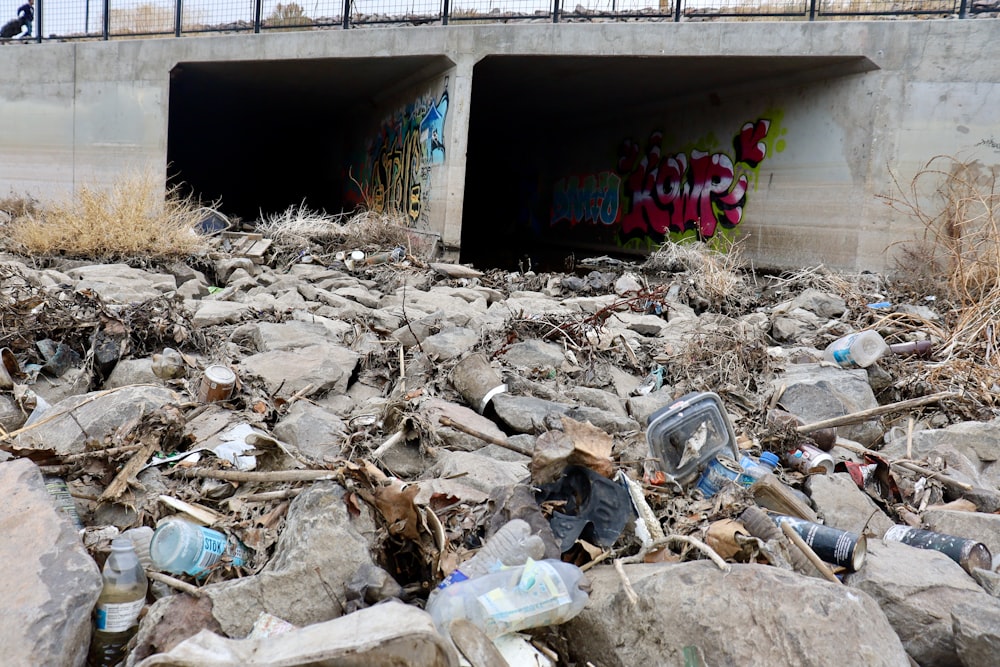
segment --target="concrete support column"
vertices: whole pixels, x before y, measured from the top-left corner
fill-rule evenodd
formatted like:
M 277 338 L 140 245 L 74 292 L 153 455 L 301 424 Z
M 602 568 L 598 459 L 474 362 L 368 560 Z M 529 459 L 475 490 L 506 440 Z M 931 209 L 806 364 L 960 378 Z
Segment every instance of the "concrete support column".
M 457 251 L 461 244 L 461 238 L 470 118 L 473 77 L 475 58 L 472 54 L 464 54 L 457 58 L 449 93 L 448 128 L 446 139 L 447 151 L 447 160 L 445 165 L 447 172 L 446 180 L 447 196 L 445 200 L 445 215 L 441 231 L 444 248 L 449 255 Z

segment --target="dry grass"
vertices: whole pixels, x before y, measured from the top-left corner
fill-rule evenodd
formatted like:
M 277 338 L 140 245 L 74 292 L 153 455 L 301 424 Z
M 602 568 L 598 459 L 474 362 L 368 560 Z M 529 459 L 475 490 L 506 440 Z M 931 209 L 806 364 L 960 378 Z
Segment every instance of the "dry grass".
M 349 250 L 360 249 L 368 252 L 407 244 L 405 215 L 397 214 L 385 214 L 364 210 L 349 214 L 329 214 L 312 210 L 303 205 L 290 207 L 283 212 L 257 222 L 256 231 L 273 240 L 279 254 L 296 254 L 303 250 L 307 250 L 317 257 L 334 254 L 338 250 Z
M 735 312 L 740 310 L 748 294 L 752 292 L 749 285 L 740 242 L 726 239 L 720 236 L 708 244 L 698 241 L 666 242 L 650 255 L 641 267 L 642 272 L 649 274 L 686 272 L 688 276 L 688 291 L 713 304 L 720 306 L 724 312 Z
M 125 176 L 109 188 L 83 187 L 71 198 L 43 205 L 12 220 L 8 225 L 9 233 L 5 241 L 8 249 L 28 256 L 56 256 L 91 259 L 102 261 L 127 261 L 135 259 L 161 259 L 191 255 L 202 249 L 206 240 L 194 231 L 203 216 L 202 208 L 189 198 L 181 198 L 172 190 L 164 197 L 161 183 L 150 173 Z

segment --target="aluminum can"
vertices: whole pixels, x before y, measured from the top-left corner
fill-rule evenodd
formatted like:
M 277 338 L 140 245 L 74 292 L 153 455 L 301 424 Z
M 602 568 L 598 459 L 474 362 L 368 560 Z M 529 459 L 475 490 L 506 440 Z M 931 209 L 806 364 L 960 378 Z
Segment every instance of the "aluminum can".
M 913 547 L 938 551 L 946 555 L 957 563 L 970 574 L 975 569 L 992 570 L 992 556 L 988 548 L 983 544 L 973 540 L 916 528 L 904 525 L 896 525 L 885 533 L 883 540 L 903 543 Z
M 204 403 L 228 400 L 231 396 L 236 380 L 236 374 L 228 367 L 221 365 L 211 365 L 205 369 L 199 392 L 199 400 Z
M 865 536 L 856 534 L 789 516 L 778 515 L 773 517 L 776 524 L 787 523 L 817 555 L 822 561 L 843 567 L 854 573 L 863 565 L 867 552 L 867 541 Z
M 736 483 L 743 470 L 741 466 L 733 459 L 723 456 L 718 456 L 710 460 L 695 487 L 706 498 L 710 498 L 720 491 L 728 483 Z
M 824 474 L 832 474 L 836 462 L 831 455 L 811 445 L 802 443 L 796 449 L 789 452 L 786 458 L 789 465 L 804 474 L 808 474 L 812 472 L 820 472 Z

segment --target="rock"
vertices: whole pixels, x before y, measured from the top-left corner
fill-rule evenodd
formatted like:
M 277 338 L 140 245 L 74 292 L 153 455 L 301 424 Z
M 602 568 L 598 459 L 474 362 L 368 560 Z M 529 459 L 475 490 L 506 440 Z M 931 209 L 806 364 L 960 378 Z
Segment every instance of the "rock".
M 463 484 L 488 494 L 496 487 L 510 486 L 528 477 L 528 468 L 525 463 L 494 460 L 474 452 L 450 452 L 446 450 L 439 453 L 437 460 L 421 477 L 427 479 L 438 477 L 452 477 L 460 475 Z
M 619 433 L 636 430 L 640 427 L 634 420 L 595 408 L 584 406 L 573 406 L 531 397 L 517 396 L 504 393 L 494 397 L 492 404 L 499 419 L 512 430 L 519 433 L 539 434 L 547 430 L 546 417 L 551 414 L 566 415 L 578 421 L 590 421 L 593 425 L 612 433 Z
M 259 613 L 264 610 L 299 627 L 339 617 L 343 612 L 340 601 L 345 599 L 345 584 L 361 567 L 374 565 L 366 536 L 376 529 L 367 514 L 354 518 L 348 513 L 344 489 L 331 482 L 317 482 L 292 502 L 286 523 L 275 548 L 274 555 L 261 572 L 255 575 L 203 587 L 202 591 L 213 601 L 213 615 L 226 635 L 237 637 L 246 636 Z
M 320 323 L 300 321 L 291 321 L 282 323 L 260 322 L 249 323 L 240 327 L 231 334 L 230 339 L 234 341 L 248 343 L 258 352 L 288 351 L 324 342 L 339 343 L 341 337 L 332 335 L 327 327 Z
M 594 568 L 587 573 L 592 587 L 589 603 L 581 614 L 564 625 L 571 658 L 605 667 L 632 667 L 636 665 L 686 665 L 685 648 L 699 655 L 704 665 L 840 665 L 845 661 L 844 637 L 851 637 L 849 652 L 851 664 L 907 666 L 908 661 L 902 645 L 873 598 L 839 585 L 768 566 L 736 565 L 726 574 L 707 560 L 671 564 L 625 565 L 625 571 L 639 600 L 631 605 L 622 588 L 622 581 L 613 568 Z
M 457 358 L 480 342 L 480 336 L 476 331 L 462 327 L 448 327 L 443 329 L 438 333 L 426 337 L 421 343 L 420 347 L 431 359 L 442 360 Z
M 0 426 L 7 432 L 13 431 L 21 427 L 26 420 L 28 415 L 23 412 L 13 398 L 4 394 L 0 394 Z
M 10 665 L 62 665 L 80 667 L 84 664 L 92 627 L 91 614 L 102 588 L 102 578 L 97 565 L 84 548 L 79 536 L 67 518 L 59 512 L 45 485 L 39 469 L 26 458 L 0 464 L 0 486 L 4 491 L 4 502 L 0 508 L 0 561 L 6 565 L 0 572 L 0 616 L 3 620 L 0 629 L 4 654 L 3 663 Z
M 674 391 L 672 387 L 668 386 L 664 386 L 659 390 L 646 395 L 634 396 L 630 397 L 627 401 L 627 408 L 629 414 L 639 425 L 647 426 L 649 417 L 658 410 L 670 404 L 674 401 Z
M 251 312 L 250 307 L 246 304 L 227 301 L 207 300 L 192 301 L 187 304 L 194 312 L 191 322 L 194 328 L 203 328 L 223 324 L 240 322 L 245 316 Z
M 559 369 L 566 359 L 562 346 L 536 339 L 529 339 L 510 346 L 502 356 L 503 360 L 508 364 L 516 368 L 534 370 Z
M 1000 515 L 980 512 L 972 512 L 938 509 L 928 509 L 921 516 L 924 528 L 936 532 L 974 540 L 983 543 L 994 557 L 1000 556 Z
M 600 389 L 583 386 L 574 386 L 567 391 L 567 395 L 584 405 L 622 416 L 629 416 L 621 400 L 616 394 Z
M 136 423 L 139 418 L 169 403 L 180 402 L 180 396 L 167 388 L 143 385 L 124 387 L 120 389 L 90 393 L 69 398 L 52 405 L 43 415 L 47 418 L 52 415 L 52 420 L 16 437 L 16 447 L 23 449 L 52 449 L 58 456 L 83 452 L 89 440 L 103 442 L 125 424 Z
M 506 438 L 504 432 L 498 428 L 495 422 L 481 415 L 470 408 L 443 400 L 432 396 L 419 404 L 419 411 L 429 424 L 435 425 L 435 432 L 442 440 L 448 448 L 469 451 L 479 450 L 486 445 L 485 441 L 457 429 L 441 425 L 440 421 L 441 417 L 446 417 L 458 423 L 484 434 L 502 440 Z
M 148 384 L 161 384 L 161 380 L 153 373 L 153 362 L 151 358 L 136 358 L 120 360 L 103 385 L 104 389 L 112 389 L 131 385 Z
M 77 267 L 66 271 L 66 275 L 76 281 L 74 287 L 75 291 L 92 290 L 106 302 L 120 304 L 146 301 L 161 296 L 165 293 L 176 289 L 177 283 L 173 275 L 152 273 L 123 264 L 108 264 Z
M 776 316 L 772 322 L 771 335 L 776 341 L 787 342 L 795 341 L 813 334 L 821 326 L 821 321 L 814 313 L 800 308 L 796 308 Z
M 818 290 L 814 288 L 809 288 L 790 301 L 792 308 L 801 308 L 811 312 L 824 319 L 838 318 L 846 312 L 846 302 L 839 296 Z
M 311 460 L 322 462 L 327 457 L 334 458 L 338 456 L 346 437 L 347 426 L 337 415 L 323 408 L 304 401 L 298 401 L 292 405 L 288 412 L 273 428 L 274 435 L 289 445 L 290 449 Z
M 878 403 L 869 384 L 864 370 L 850 370 L 813 364 L 791 364 L 786 369 L 786 374 L 772 381 L 772 387 L 777 391 L 781 386 L 785 387 L 778 406 L 795 415 L 807 424 L 876 407 Z M 870 420 L 862 423 L 837 427 L 837 434 L 868 446 L 883 436 L 877 420 Z
M 622 296 L 639 292 L 643 289 L 643 285 L 635 275 L 630 273 L 624 273 L 614 282 L 614 290 L 617 295 Z
M 142 620 L 136 638 L 136 647 L 129 655 L 126 663 L 126 667 L 132 667 L 138 662 L 151 655 L 170 651 L 178 644 L 202 630 L 219 631 L 221 627 L 211 614 L 212 604 L 208 597 L 195 597 L 185 594 L 173 594 L 160 599 L 151 606 Z
M 819 516 L 829 526 L 857 534 L 873 535 L 880 538 L 895 524 L 868 495 L 860 489 L 847 473 L 835 473 L 827 475 L 811 475 L 806 482 L 806 488 Z
M 959 604 L 967 604 L 983 612 L 996 608 L 997 601 L 988 595 L 949 557 L 936 551 L 915 548 L 899 543 L 868 539 L 868 558 L 860 571 L 845 576 L 845 582 L 852 588 L 860 589 L 876 599 L 911 657 L 921 665 L 959 665 L 959 659 L 953 633 L 951 610 Z
M 957 605 L 951 612 L 956 649 L 962 667 L 992 667 L 996 665 L 1000 654 L 1000 605 L 985 609 L 981 606 Z
M 1000 455 L 1000 418 L 986 422 L 971 421 L 950 425 L 940 429 L 921 429 L 914 432 L 912 440 L 912 455 L 914 459 L 924 459 L 934 455 L 943 457 L 949 465 L 949 475 L 957 476 L 952 468 L 957 465 L 967 477 L 967 481 L 978 482 L 977 486 L 995 490 L 1000 488 L 1000 466 L 992 465 Z M 906 454 L 906 442 L 905 433 L 900 436 L 888 439 L 882 450 L 888 458 L 903 458 Z M 964 458 L 964 462 L 957 461 L 952 452 Z
M 303 389 L 308 385 L 312 385 L 309 395 L 331 392 L 344 393 L 360 359 L 358 354 L 344 347 L 326 343 L 320 343 L 292 350 L 283 350 L 261 353 L 244 358 L 240 363 L 240 374 L 261 377 L 270 393 L 280 390 L 289 396 Z

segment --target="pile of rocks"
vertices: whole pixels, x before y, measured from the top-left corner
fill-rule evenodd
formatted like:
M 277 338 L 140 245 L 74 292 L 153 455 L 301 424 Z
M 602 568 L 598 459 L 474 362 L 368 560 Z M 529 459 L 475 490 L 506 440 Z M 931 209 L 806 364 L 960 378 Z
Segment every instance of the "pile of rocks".
M 580 664 L 781 664 L 992 665 L 1000 637 L 1000 578 L 992 568 L 968 571 L 942 553 L 879 539 L 897 523 L 971 539 L 1000 555 L 1000 424 L 982 398 L 953 392 L 910 412 L 890 404 L 944 389 L 912 383 L 933 360 L 892 355 L 868 369 L 847 369 L 821 361 L 826 343 L 860 326 L 898 326 L 865 304 L 892 300 L 891 288 L 875 276 L 762 280 L 734 273 L 723 283 L 704 266 L 600 262 L 576 274 L 483 273 L 461 266 L 408 261 L 350 268 L 341 263 L 295 263 L 283 268 L 217 253 L 182 264 L 151 268 L 66 262 L 39 270 L 10 255 L 0 265 L 0 347 L 5 348 L 0 379 L 0 476 L 9 499 L 0 510 L 6 567 L 0 578 L 8 621 L 1 632 L 12 664 L 83 664 L 110 538 L 181 510 L 241 540 L 255 556 L 240 568 L 224 564 L 206 577 L 158 578 L 127 664 L 161 665 L 217 664 L 204 656 L 226 654 L 235 665 L 252 653 L 259 664 L 306 664 L 309 654 L 339 657 L 347 664 L 458 664 L 458 655 L 421 610 L 428 592 L 506 522 L 522 517 L 545 542 L 545 554 L 586 568 L 591 597 L 584 611 L 563 625 L 531 630 L 531 660 Z M 792 568 L 753 539 L 713 562 L 702 548 L 715 522 L 735 519 L 761 499 L 739 486 L 705 499 L 686 485 L 659 485 L 645 434 L 648 418 L 686 393 L 708 391 L 720 396 L 745 452 L 788 452 L 788 431 L 766 421 L 778 407 L 807 425 L 841 417 L 832 454 L 839 463 L 881 464 L 894 489 L 859 486 L 847 471 L 812 475 L 779 468 L 779 481 L 807 493 L 813 520 L 869 539 L 865 565 L 834 582 Z M 553 507 L 535 501 L 537 488 L 556 479 L 575 464 L 638 492 L 627 523 L 608 544 L 580 540 L 564 550 L 549 526 Z M 455 368 L 474 355 L 505 386 L 489 396 L 472 396 L 455 381 Z M 236 387 L 220 402 L 204 402 L 204 370 L 215 363 L 236 372 Z M 66 481 L 82 521 L 77 529 L 45 488 L 55 475 Z M 299 629 L 283 634 L 256 633 L 260 621 L 278 618 Z M 890 311 L 938 323 L 928 305 L 902 305 Z

